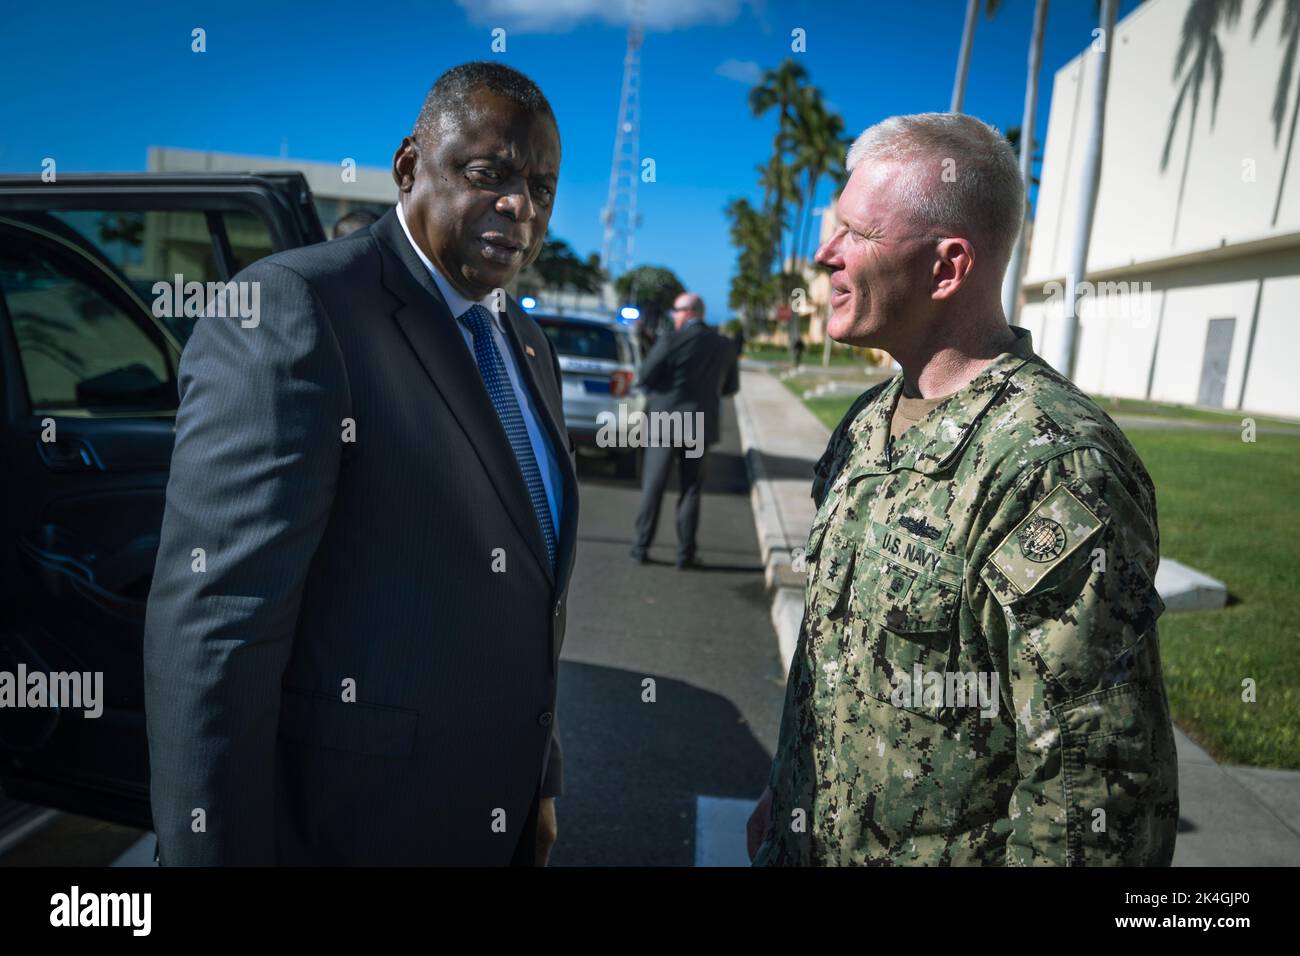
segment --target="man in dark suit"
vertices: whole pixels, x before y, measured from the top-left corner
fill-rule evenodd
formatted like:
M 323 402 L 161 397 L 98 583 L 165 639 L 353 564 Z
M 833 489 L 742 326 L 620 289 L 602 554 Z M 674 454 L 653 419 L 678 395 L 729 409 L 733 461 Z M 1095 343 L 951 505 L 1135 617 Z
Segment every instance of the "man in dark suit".
M 253 324 L 211 316 L 201 319 L 181 361 L 175 447 L 145 637 L 146 701 L 154 821 L 163 865 L 284 864 L 543 864 L 556 834 L 554 799 L 562 790 L 555 687 L 577 527 L 577 485 L 563 417 L 558 360 L 545 335 L 502 290 L 540 251 L 552 208 L 560 162 L 559 132 L 550 106 L 532 81 L 503 65 L 471 62 L 440 76 L 392 163 L 400 202 L 375 223 L 343 239 L 273 255 L 244 270 L 235 281 L 260 283 L 260 318 Z
M 662 498 L 675 461 L 678 465 L 681 489 L 677 510 L 677 568 L 697 567 L 696 542 L 701 495 L 706 469 L 708 447 L 720 440 L 721 397 L 735 394 L 739 387 L 737 360 L 734 344 L 704 323 L 704 303 L 698 294 L 686 292 L 675 298 L 673 312 L 674 329 L 661 335 L 640 369 L 640 384 L 647 394 L 647 411 L 652 422 L 656 413 L 678 413 L 684 416 L 703 415 L 704 436 L 697 449 L 650 445 L 644 451 L 642 499 L 636 521 L 632 558 L 643 563 L 656 531 Z
M 334 224 L 331 234 L 331 238 L 336 239 L 343 238 L 352 233 L 375 223 L 379 217 L 367 210 L 356 210 L 342 217 Z

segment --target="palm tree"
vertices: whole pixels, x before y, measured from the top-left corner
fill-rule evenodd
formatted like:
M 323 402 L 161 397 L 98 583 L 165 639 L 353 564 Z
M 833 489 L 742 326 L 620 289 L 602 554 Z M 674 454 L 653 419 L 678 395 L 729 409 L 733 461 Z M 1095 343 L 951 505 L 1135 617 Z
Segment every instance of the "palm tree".
M 809 86 L 800 91 L 791 130 L 783 139 L 782 148 L 790 156 L 789 167 L 794 190 L 791 198 L 795 204 L 795 212 L 791 228 L 790 251 L 790 268 L 797 269 L 804 218 L 808 208 L 806 189 L 805 142 L 809 124 L 816 121 L 814 114 L 818 107 L 817 99 L 818 91 Z M 781 264 L 784 269 L 785 263 L 782 259 Z
M 806 87 L 796 110 L 795 126 L 788 143 L 793 152 L 795 174 L 803 178 L 792 243 L 790 271 L 797 276 L 800 288 L 805 284 L 810 258 L 809 246 L 815 212 L 817 188 L 822 177 L 829 175 L 838 186 L 847 177 L 844 167 L 845 151 L 851 142 L 843 135 L 844 125 L 842 117 L 826 109 L 819 89 Z
M 759 210 L 754 209 L 747 199 L 732 200 L 725 211 L 730 223 L 730 237 L 737 250 L 737 269 L 731 280 L 728 306 L 740 314 L 746 337 L 753 337 L 773 298 L 771 275 L 771 250 L 768 218 Z
M 1066 275 L 1064 336 L 1060 347 L 1057 368 L 1070 379 L 1074 377 L 1078 346 L 1077 287 L 1086 274 L 1087 257 L 1099 183 L 1111 49 L 1116 17 L 1117 0 L 1101 0 L 1099 20 L 1102 44 L 1096 55 L 1092 105 L 1093 111 L 1089 139 L 1087 143 L 1081 175 L 1081 185 L 1075 237 L 1071 263 Z
M 962 111 L 967 77 L 978 11 L 978 0 L 968 0 L 962 40 L 950 108 L 949 112 L 958 113 Z M 1000 6 L 1000 0 L 985 0 L 985 16 L 991 18 Z
M 782 137 L 782 152 L 790 156 L 789 168 L 794 189 L 791 199 L 795 202 L 795 213 L 791 227 L 790 256 L 790 268 L 798 270 L 799 245 L 805 216 L 809 205 L 805 187 L 807 178 L 803 152 L 809 124 L 816 121 L 814 114 L 819 107 L 819 91 L 812 87 L 803 87 L 795 104 L 794 117 L 789 133 Z M 782 258 L 780 266 L 785 267 L 785 262 Z
M 786 162 L 780 153 L 776 153 L 769 160 L 768 165 L 759 167 L 760 182 L 770 200 L 765 200 L 764 211 L 766 215 L 768 235 L 769 263 L 774 256 L 779 270 L 784 270 L 786 261 L 784 250 L 784 235 L 787 227 L 786 214 L 787 204 L 796 200 L 799 194 L 795 178 L 794 166 Z M 774 283 L 768 286 L 774 298 L 784 294 L 778 290 L 778 285 Z M 792 333 L 790 340 L 792 350 L 795 341 Z
M 795 200 L 798 195 L 794 167 L 779 153 L 773 155 L 765 166 L 758 166 L 759 184 L 764 188 L 765 198 L 763 208 L 769 224 L 769 242 L 773 256 L 779 264 L 784 262 L 784 237 L 788 224 L 786 210 L 788 204 Z
M 800 272 L 809 262 L 808 246 L 817 187 L 822 177 L 828 175 L 839 179 L 843 174 L 846 143 L 843 118 L 826 110 L 819 90 L 815 87 L 807 87 L 798 107 L 791 143 L 795 156 L 795 172 L 805 177 L 799 203 L 800 215 L 797 219 L 792 254 L 793 271 Z
M 750 91 L 749 104 L 756 118 L 775 108 L 778 112 L 778 129 L 773 141 L 773 152 L 766 166 L 759 167 L 760 183 L 764 190 L 763 212 L 770 226 L 770 251 L 762 282 L 755 286 L 774 296 L 783 296 L 794 275 L 798 285 L 803 286 L 801 262 L 805 260 L 817 188 L 823 176 L 843 179 L 844 127 L 842 117 L 826 110 L 820 91 L 809 84 L 806 70 L 789 58 L 776 69 L 766 71 L 759 84 Z M 792 348 L 800 326 L 791 322 L 790 339 Z M 796 209 L 793 224 L 787 220 L 787 210 L 791 205 Z M 770 275 L 771 259 L 775 258 L 779 276 Z M 790 233 L 788 255 L 785 237 L 788 228 Z
M 1184 103 L 1190 94 L 1191 104 L 1186 148 L 1175 212 L 1171 244 L 1176 242 L 1201 96 L 1201 89 L 1208 75 L 1212 77 L 1211 108 L 1211 129 L 1215 120 L 1223 70 L 1223 50 L 1216 35 L 1221 21 L 1226 28 L 1235 25 L 1241 14 L 1241 0 L 1192 0 L 1182 26 L 1181 39 L 1175 60 L 1174 80 L 1183 75 L 1172 113 L 1161 159 L 1162 172 L 1168 167 L 1173 140 Z
M 1034 153 L 1034 133 L 1036 121 L 1036 105 L 1038 90 L 1038 79 L 1049 0 L 1037 0 L 1035 10 L 1029 48 L 1025 103 L 1019 134 L 1019 155 L 1021 176 L 1025 184 L 1026 200 L 1026 213 L 1029 207 L 1028 196 L 1033 179 L 1032 168 Z M 1022 228 L 1014 246 L 1003 284 L 1003 302 L 1004 314 L 1009 324 L 1016 325 L 1023 258 L 1027 240 L 1026 229 L 1022 223 Z
M 1281 35 L 1284 52 L 1272 106 L 1275 146 L 1279 138 L 1290 94 L 1292 74 L 1296 71 L 1297 58 L 1300 53 L 1300 0 L 1283 0 Z M 1290 118 L 1288 138 L 1271 223 L 1272 227 L 1277 224 L 1296 135 L 1297 121 L 1300 116 L 1300 89 L 1297 90 Z M 1272 8 L 1274 0 L 1260 0 L 1252 30 L 1252 41 L 1257 37 Z
M 754 117 L 761 117 L 774 107 L 778 113 L 778 129 L 773 141 L 773 161 L 782 166 L 783 145 L 793 126 L 795 107 L 808 76 L 806 69 L 788 57 L 776 70 L 766 70 L 759 82 L 750 92 L 748 101 Z M 773 175 L 766 185 L 768 191 L 764 206 L 773 208 L 773 221 L 776 225 L 775 244 L 779 260 L 781 251 L 781 236 L 784 226 L 784 203 L 789 193 L 783 194 L 779 187 L 780 175 Z

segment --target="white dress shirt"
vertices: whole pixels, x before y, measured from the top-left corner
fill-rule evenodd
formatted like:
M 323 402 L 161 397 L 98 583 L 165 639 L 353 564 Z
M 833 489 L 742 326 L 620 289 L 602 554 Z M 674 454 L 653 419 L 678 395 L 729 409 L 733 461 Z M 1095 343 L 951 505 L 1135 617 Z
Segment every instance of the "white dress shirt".
M 467 299 L 457 291 L 412 239 L 400 202 L 396 206 L 397 216 L 408 241 L 430 274 L 456 320 L 456 324 L 469 351 L 471 360 L 475 362 L 472 331 L 459 318 L 475 304 L 482 305 L 492 317 L 491 327 L 497 350 L 502 359 L 525 424 L 529 441 L 538 464 L 553 522 L 555 537 L 559 541 L 562 511 L 561 493 L 563 482 L 558 462 L 539 419 L 539 414 L 517 368 L 516 358 L 501 324 L 501 318 L 491 304 L 492 292 L 476 302 Z

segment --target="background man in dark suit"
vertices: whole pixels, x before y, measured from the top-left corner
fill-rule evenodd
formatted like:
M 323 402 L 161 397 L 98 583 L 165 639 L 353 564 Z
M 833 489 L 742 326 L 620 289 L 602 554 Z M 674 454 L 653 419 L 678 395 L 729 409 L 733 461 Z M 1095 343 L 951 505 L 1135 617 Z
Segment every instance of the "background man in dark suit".
M 696 534 L 709 446 L 720 441 L 721 396 L 735 394 L 739 387 L 737 357 L 734 344 L 704 322 L 704 303 L 699 295 L 687 292 L 675 298 L 673 311 L 674 329 L 661 335 L 640 369 L 640 383 L 647 393 L 647 413 L 678 412 L 686 416 L 702 411 L 705 431 L 699 457 L 689 457 L 685 448 L 647 447 L 644 454 L 642 499 L 636 522 L 631 558 L 643 563 L 656 531 L 662 498 L 674 462 L 678 462 L 681 490 L 677 509 L 678 569 L 696 565 Z
M 235 278 L 260 284 L 261 321 L 247 328 L 236 319 L 202 318 L 182 357 L 175 447 L 145 637 L 146 697 L 153 809 L 161 864 L 495 864 L 544 862 L 556 832 L 553 798 L 562 791 L 555 707 L 556 677 L 577 526 L 577 485 L 563 419 L 558 361 L 541 329 L 500 290 L 540 252 L 556 191 L 561 142 L 551 107 L 531 80 L 502 65 L 471 62 L 439 77 L 392 162 L 400 203 L 374 224 L 343 239 L 267 257 Z
M 342 217 L 334 224 L 331 234 L 331 238 L 336 239 L 343 238 L 358 230 L 373 224 L 379 217 L 367 210 L 356 210 Z

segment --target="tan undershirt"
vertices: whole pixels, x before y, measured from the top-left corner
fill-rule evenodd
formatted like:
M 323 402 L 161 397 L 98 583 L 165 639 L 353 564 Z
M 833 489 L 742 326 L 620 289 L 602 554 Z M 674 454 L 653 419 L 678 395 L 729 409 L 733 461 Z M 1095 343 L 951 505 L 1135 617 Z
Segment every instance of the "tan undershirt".
M 900 393 L 890 424 L 890 439 L 896 439 L 917 422 L 923 419 L 935 408 L 951 396 L 947 395 L 935 398 L 912 398 Z

